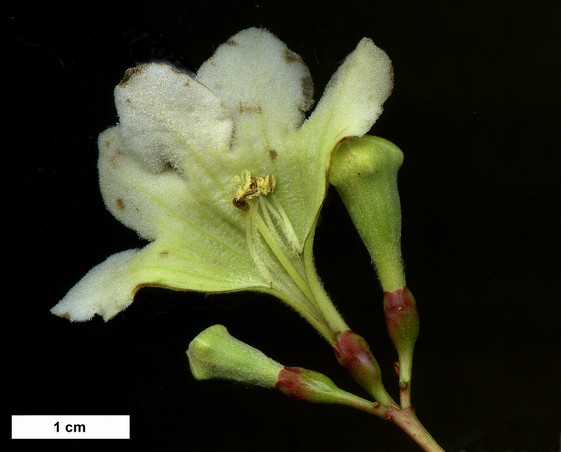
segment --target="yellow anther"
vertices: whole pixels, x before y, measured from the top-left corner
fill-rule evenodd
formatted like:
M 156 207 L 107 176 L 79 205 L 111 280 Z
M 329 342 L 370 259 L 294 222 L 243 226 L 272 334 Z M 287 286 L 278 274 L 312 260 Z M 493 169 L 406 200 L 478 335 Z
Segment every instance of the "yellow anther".
M 276 178 L 272 175 L 267 175 L 264 177 L 253 177 L 249 171 L 244 171 L 241 176 L 236 176 L 235 181 L 240 184 L 236 192 L 236 195 L 232 201 L 234 206 L 244 211 L 249 210 L 249 205 L 247 201 L 258 198 L 261 194 L 265 196 L 273 192 L 276 186 Z

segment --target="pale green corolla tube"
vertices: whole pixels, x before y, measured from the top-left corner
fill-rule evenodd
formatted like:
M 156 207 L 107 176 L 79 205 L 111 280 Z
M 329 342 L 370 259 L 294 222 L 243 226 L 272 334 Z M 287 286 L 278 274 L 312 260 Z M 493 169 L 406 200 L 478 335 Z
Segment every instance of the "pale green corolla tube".
M 405 276 L 401 251 L 401 211 L 397 181 L 398 171 L 403 161 L 403 153 L 397 146 L 385 139 L 373 136 L 364 136 L 344 141 L 335 154 L 330 171 L 330 181 L 336 188 L 370 254 L 384 292 L 384 309 L 389 335 L 397 350 L 399 359 L 398 368 L 403 405 L 410 406 L 409 389 L 411 378 L 414 345 L 419 331 L 419 321 L 414 297 L 406 286 Z

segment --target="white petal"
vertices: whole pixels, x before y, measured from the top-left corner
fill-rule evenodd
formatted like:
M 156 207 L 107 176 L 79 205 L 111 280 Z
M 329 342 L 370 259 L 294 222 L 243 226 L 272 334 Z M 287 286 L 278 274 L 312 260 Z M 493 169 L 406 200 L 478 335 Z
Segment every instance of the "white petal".
M 115 99 L 120 121 L 122 136 L 128 150 L 153 171 L 160 171 L 170 165 L 185 171 L 189 164 L 189 160 L 195 160 L 198 156 L 214 152 L 224 151 L 229 148 L 233 129 L 233 123 L 227 110 L 218 98 L 203 85 L 186 74 L 167 64 L 151 63 L 127 70 L 124 78 L 115 89 Z
M 107 208 L 116 218 L 128 227 L 138 232 L 141 237 L 150 240 L 154 240 L 164 228 L 169 228 L 171 224 L 177 223 L 181 217 L 181 211 L 186 210 L 190 199 L 190 191 L 185 179 L 176 172 L 171 170 L 154 173 L 149 171 L 126 151 L 121 134 L 121 126 L 117 126 L 104 131 L 98 138 L 99 154 L 98 166 L 100 187 L 103 198 Z
M 383 104 L 390 94 L 393 86 L 393 74 L 391 62 L 388 56 L 369 39 L 363 38 L 354 51 L 350 54 L 332 77 L 319 103 L 311 116 L 301 128 L 309 134 L 321 134 L 324 140 L 331 141 L 334 145 L 343 138 L 353 136 L 360 136 L 367 133 L 381 113 Z
M 288 49 L 286 45 L 267 30 L 251 28 L 239 32 L 218 48 L 213 56 L 200 67 L 196 79 L 210 88 L 229 108 L 236 121 L 236 142 L 243 147 L 261 148 L 264 155 L 267 146 L 274 147 L 284 134 L 300 125 L 304 117 L 304 113 L 312 104 L 313 87 L 309 71 L 299 56 Z
M 120 134 L 121 125 L 102 132 L 99 140 L 100 156 L 98 165 L 101 191 L 108 210 L 125 225 L 135 230 L 144 238 L 156 241 L 144 250 L 138 260 L 142 268 L 153 282 L 155 277 L 160 285 L 180 290 L 196 290 L 208 292 L 222 292 L 266 285 L 255 266 L 247 249 L 246 226 L 244 216 L 232 205 L 233 187 L 230 195 L 213 182 L 213 174 L 202 172 L 195 174 L 188 180 L 171 169 L 153 174 L 124 151 Z M 225 199 L 214 199 L 218 195 Z
M 392 86 L 392 67 L 388 56 L 368 39 L 363 39 L 356 48 L 346 59 L 333 76 L 316 108 L 310 117 L 297 132 L 292 145 L 288 139 L 280 150 L 288 150 L 292 152 L 291 159 L 283 159 L 280 151 L 276 162 L 278 194 L 289 217 L 293 219 L 293 225 L 299 237 L 305 239 L 316 221 L 316 216 L 325 197 L 326 191 L 327 176 L 332 154 L 339 141 L 349 136 L 362 135 L 368 131 L 381 112 L 383 103 L 390 94 Z M 284 191 L 284 187 L 289 187 L 289 191 Z M 308 216 L 301 214 L 307 212 Z
M 138 289 L 142 287 L 163 287 L 175 290 L 184 290 L 214 293 L 219 293 L 244 290 L 264 290 L 269 287 L 261 278 L 248 256 L 237 254 L 236 243 L 231 246 L 225 241 L 208 248 L 208 240 L 215 240 L 214 236 L 207 239 L 202 231 L 191 231 L 187 229 L 183 234 L 188 237 L 183 241 L 178 235 L 178 241 L 157 241 L 140 250 L 131 250 L 115 254 L 89 271 L 66 295 L 60 302 L 50 310 L 54 314 L 75 321 L 85 321 L 97 314 L 108 320 L 125 309 L 131 304 Z M 192 235 L 205 238 L 202 244 L 188 238 Z
M 139 250 L 130 250 L 113 255 L 92 269 L 76 284 L 58 304 L 51 309 L 52 313 L 61 317 L 67 318 L 72 321 L 84 321 L 90 319 L 97 314 L 108 320 L 131 304 L 135 293 L 143 281 L 139 281 L 139 275 L 129 270 L 133 260 L 138 254 Z

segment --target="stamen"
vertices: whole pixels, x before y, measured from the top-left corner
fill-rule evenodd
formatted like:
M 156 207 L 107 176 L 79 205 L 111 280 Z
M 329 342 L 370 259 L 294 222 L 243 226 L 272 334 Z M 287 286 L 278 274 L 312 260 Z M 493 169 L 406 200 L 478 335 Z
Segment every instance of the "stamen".
M 305 310 L 311 322 L 321 322 L 323 328 L 329 330 L 329 326 L 326 322 L 306 273 L 302 260 L 303 248 L 289 219 L 277 196 L 273 193 L 276 186 L 276 180 L 274 176 L 256 177 L 251 175 L 249 171 L 244 171 L 240 176 L 236 176 L 235 180 L 239 184 L 235 197 L 232 201 L 235 206 L 248 214 L 247 219 L 247 240 L 250 253 L 261 274 L 266 279 L 272 290 L 274 282 L 293 287 L 302 294 L 296 298 L 300 300 L 291 299 L 290 303 L 297 303 Z M 275 263 L 267 264 L 265 257 L 269 252 L 277 258 Z M 280 271 L 277 264 L 285 270 Z
M 303 248 L 293 227 L 284 209 L 277 196 L 274 193 L 270 196 L 283 221 L 280 223 L 283 225 L 283 229 L 292 246 L 293 250 L 299 253 L 302 253 Z
M 308 284 L 298 271 L 294 266 L 290 258 L 285 253 L 282 247 L 277 240 L 276 240 L 265 222 L 258 212 L 254 212 L 251 217 L 255 223 L 260 234 L 283 267 L 305 296 L 315 305 L 315 299 Z
M 278 232 L 274 222 L 271 216 L 271 212 L 275 216 L 275 220 L 278 214 L 270 205 L 267 201 L 265 197 L 263 197 L 258 199 L 258 207 L 261 207 L 260 212 L 262 212 L 264 220 L 272 234 L 275 236 L 276 241 L 280 244 L 285 244 Z
M 255 177 L 248 171 L 244 171 L 241 175 L 234 177 L 238 187 L 232 202 L 234 206 L 246 213 L 246 237 L 250 254 L 259 272 L 264 279 L 270 291 L 282 299 L 300 313 L 326 337 L 331 343 L 335 341 L 337 334 L 349 329 L 332 304 L 324 290 L 314 270 L 305 265 L 305 256 L 307 252 L 300 241 L 288 216 L 279 199 L 274 193 L 276 182 L 275 176 Z
M 273 282 L 273 278 L 269 269 L 264 263 L 263 259 L 260 258 L 260 254 L 257 248 L 256 238 L 257 236 L 257 227 L 254 221 L 247 221 L 246 228 L 246 236 L 248 244 L 250 255 L 262 277 L 267 280 L 269 285 L 272 286 Z

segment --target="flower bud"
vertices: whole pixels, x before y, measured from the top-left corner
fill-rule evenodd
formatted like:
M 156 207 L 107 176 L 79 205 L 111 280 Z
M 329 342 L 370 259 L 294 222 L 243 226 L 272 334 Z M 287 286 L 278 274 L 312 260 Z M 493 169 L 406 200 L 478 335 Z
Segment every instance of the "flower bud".
M 198 380 L 215 379 L 239 382 L 246 384 L 274 388 L 277 381 L 277 377 L 283 366 L 253 347 L 231 336 L 225 327 L 221 325 L 215 325 L 208 328 L 195 337 L 190 344 L 187 353 L 192 374 Z
M 411 379 L 412 364 L 414 347 L 419 331 L 419 319 L 416 307 L 416 302 L 414 297 L 407 287 L 405 287 L 389 292 L 384 292 L 384 311 L 388 333 L 398 353 L 399 361 L 399 371 L 400 383 L 404 384 L 408 384 Z
M 335 353 L 340 364 L 351 374 L 354 379 L 374 397 L 379 402 L 386 407 L 391 404 L 391 398 L 387 393 L 383 385 L 381 371 L 379 365 L 371 352 L 367 342 L 359 335 L 349 330 L 340 334 L 334 347 Z
M 403 161 L 403 154 L 399 148 L 387 140 L 372 136 L 364 136 L 360 138 L 349 139 L 343 142 L 334 155 L 330 172 L 330 183 L 335 186 L 371 256 L 383 289 L 388 292 L 405 286 L 400 240 L 401 236 L 401 211 L 397 183 L 397 172 Z

